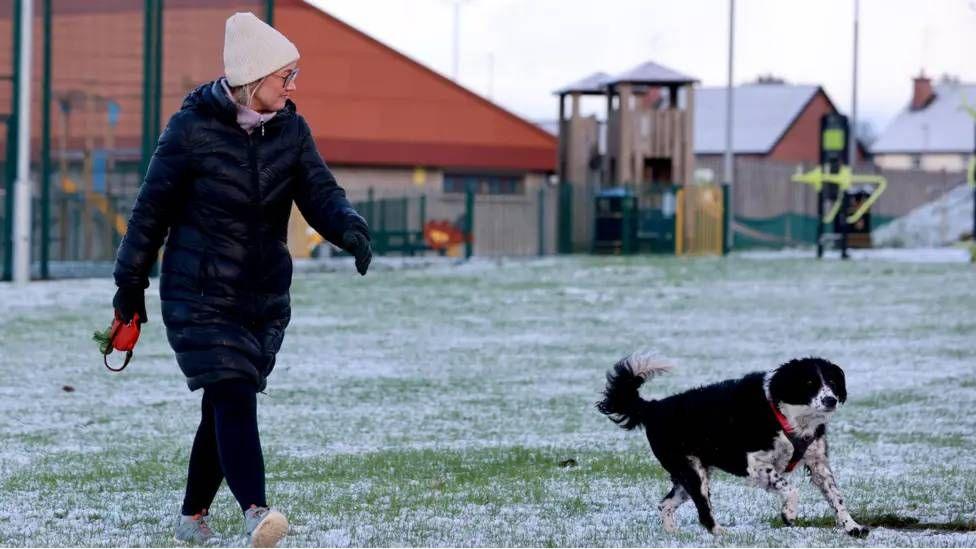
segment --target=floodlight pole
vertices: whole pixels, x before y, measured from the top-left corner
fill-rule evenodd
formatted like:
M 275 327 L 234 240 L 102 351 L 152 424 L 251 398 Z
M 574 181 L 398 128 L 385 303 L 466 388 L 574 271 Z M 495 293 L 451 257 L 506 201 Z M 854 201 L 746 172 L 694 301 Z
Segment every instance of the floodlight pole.
M 726 232 L 725 245 L 726 250 L 731 250 L 734 245 L 734 231 L 732 227 L 734 223 L 734 195 L 733 191 L 734 177 L 733 133 L 733 96 L 734 92 L 733 81 L 734 27 L 735 0 L 730 0 L 729 7 L 729 33 L 726 101 L 726 122 L 725 149 L 723 167 L 723 183 L 728 189 L 728 198 L 725 206 L 729 210 L 728 217 L 729 221 Z
M 850 128 L 850 133 L 853 138 L 851 146 L 849 148 L 848 164 L 854 171 L 856 164 L 858 139 L 857 125 L 858 121 L 857 112 L 858 55 L 859 37 L 859 0 L 854 0 L 854 20 L 853 43 L 853 61 L 851 123 Z
M 18 80 L 19 93 L 18 98 L 18 123 L 17 176 L 15 186 L 14 228 L 13 281 L 18 285 L 29 283 L 30 277 L 31 198 L 32 190 L 30 175 L 30 118 L 31 97 L 30 93 L 33 22 L 33 0 L 21 0 L 20 18 L 19 71 L 15 76 Z

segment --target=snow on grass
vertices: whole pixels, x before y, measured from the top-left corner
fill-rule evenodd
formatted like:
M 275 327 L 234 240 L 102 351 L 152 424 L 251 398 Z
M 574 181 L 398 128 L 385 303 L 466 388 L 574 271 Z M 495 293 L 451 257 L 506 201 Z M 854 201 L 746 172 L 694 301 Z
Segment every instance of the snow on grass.
M 940 197 L 916 208 L 907 214 L 884 225 L 872 232 L 872 237 L 876 245 L 884 246 L 907 247 L 941 246 L 959 241 L 964 235 L 971 234 L 973 229 L 974 190 L 967 184 L 960 184 Z
M 920 247 L 916 248 L 893 248 L 849 249 L 850 260 L 857 261 L 886 261 L 904 263 L 969 263 L 971 259 L 969 251 L 959 247 Z M 760 250 L 737 253 L 738 257 L 753 259 L 782 259 L 793 258 L 797 259 L 814 257 L 814 252 L 807 248 L 790 248 L 781 250 Z M 823 260 L 841 260 L 840 252 L 836 250 L 825 250 Z
M 286 545 L 390 546 L 583 545 L 971 546 L 976 543 L 976 370 L 973 347 L 976 272 L 971 265 L 938 261 L 905 262 L 867 255 L 855 262 L 814 261 L 806 256 L 774 255 L 692 259 L 569 257 L 532 261 L 406 262 L 359 277 L 343 267 L 295 276 L 292 323 L 259 411 L 271 502 L 284 510 L 294 526 Z M 112 284 L 107 279 L 36 283 L 25 289 L 0 284 L 0 415 L 0 546 L 169 545 L 182 494 L 187 457 L 199 414 L 199 393 L 188 393 L 165 339 L 156 295 L 150 292 L 150 317 L 132 365 L 121 375 L 105 372 L 90 335 L 109 321 Z M 717 474 L 712 489 L 716 515 L 730 533 L 717 541 L 700 528 L 690 503 L 677 513 L 682 532 L 673 537 L 662 532 L 655 504 L 670 486 L 641 434 L 622 432 L 594 410 L 606 371 L 617 359 L 637 349 L 650 349 L 677 367 L 643 389 L 648 398 L 770 367 L 797 356 L 824 355 L 846 368 L 850 398 L 830 428 L 832 464 L 854 517 L 890 525 L 917 520 L 917 527 L 877 528 L 866 541 L 849 539 L 835 529 L 829 508 L 801 473 L 792 476 L 801 484 L 800 528 L 779 527 L 777 499 L 729 475 Z M 225 487 L 211 510 L 223 545 L 241 544 L 239 510 Z

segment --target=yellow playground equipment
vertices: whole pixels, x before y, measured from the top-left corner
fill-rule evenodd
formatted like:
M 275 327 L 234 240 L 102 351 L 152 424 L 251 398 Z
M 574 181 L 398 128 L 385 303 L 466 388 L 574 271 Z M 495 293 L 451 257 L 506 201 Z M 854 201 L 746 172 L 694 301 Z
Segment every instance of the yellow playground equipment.
M 867 174 L 854 174 L 849 166 L 841 166 L 837 173 L 825 172 L 821 166 L 804 173 L 799 167 L 796 174 L 790 179 L 794 182 L 810 184 L 819 195 L 825 184 L 837 185 L 838 191 L 838 197 L 830 211 L 825 214 L 820 221 L 825 224 L 830 224 L 834 221 L 840 211 L 843 202 L 841 198 L 854 184 L 862 184 L 875 185 L 874 189 L 869 196 L 854 213 L 846 217 L 846 224 L 853 224 L 860 220 L 869 209 L 883 193 L 887 187 L 887 180 L 883 176 Z

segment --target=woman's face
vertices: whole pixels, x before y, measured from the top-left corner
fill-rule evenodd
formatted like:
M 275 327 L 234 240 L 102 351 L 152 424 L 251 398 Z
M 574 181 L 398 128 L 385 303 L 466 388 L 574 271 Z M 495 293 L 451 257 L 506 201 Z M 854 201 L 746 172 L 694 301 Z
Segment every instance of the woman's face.
M 277 112 L 283 108 L 291 93 L 297 89 L 292 74 L 297 71 L 297 63 L 293 63 L 266 77 L 254 94 L 251 104 L 251 108 L 258 112 L 263 113 Z

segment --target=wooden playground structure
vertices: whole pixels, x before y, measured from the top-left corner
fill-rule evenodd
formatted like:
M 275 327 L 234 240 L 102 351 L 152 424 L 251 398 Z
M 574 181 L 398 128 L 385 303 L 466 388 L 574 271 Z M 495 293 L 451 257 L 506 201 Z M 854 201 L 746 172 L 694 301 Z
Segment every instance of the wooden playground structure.
M 560 251 L 588 251 L 608 253 L 631 253 L 646 251 L 685 254 L 723 254 L 726 193 L 719 186 L 695 184 L 693 146 L 695 78 L 649 61 L 615 76 L 598 72 L 556 91 L 560 108 L 559 131 L 560 135 L 559 164 L 560 185 L 565 188 L 560 209 L 561 216 L 571 222 L 560 221 Z M 599 97 L 605 102 L 605 115 L 601 121 L 595 114 L 583 114 L 583 101 Z M 620 228 L 615 228 L 612 219 L 619 219 Z

